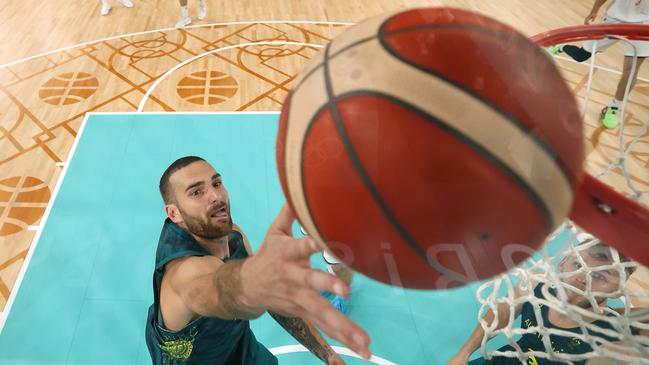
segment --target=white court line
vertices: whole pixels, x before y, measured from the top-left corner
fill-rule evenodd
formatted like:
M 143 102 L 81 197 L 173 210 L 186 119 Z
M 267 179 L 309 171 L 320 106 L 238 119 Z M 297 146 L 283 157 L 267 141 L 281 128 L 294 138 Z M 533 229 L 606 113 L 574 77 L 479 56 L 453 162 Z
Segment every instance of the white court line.
M 71 49 L 97 43 L 121 38 L 148 34 L 152 33 L 175 30 L 179 28 L 172 27 L 168 28 L 163 28 L 114 36 L 81 43 L 49 51 L 14 61 L 8 63 L 0 66 L 0 70 L 13 65 L 31 60 L 36 58 Z M 314 24 L 337 25 L 353 25 L 356 23 L 344 22 L 317 21 L 297 20 L 295 21 L 289 20 L 282 21 L 278 20 L 268 20 L 266 21 L 251 21 L 229 22 L 214 23 L 188 26 L 184 29 L 189 29 L 214 26 L 232 25 L 253 24 L 259 23 L 274 24 L 284 23 L 287 24 Z M 616 70 L 596 65 L 595 68 L 622 75 L 621 71 Z M 568 57 L 558 56 L 554 57 L 564 60 L 570 61 L 577 64 L 581 64 Z M 642 77 L 638 77 L 639 80 L 649 83 L 649 80 Z
M 274 355 L 280 355 L 290 353 L 311 352 L 301 345 L 288 345 L 286 346 L 275 347 L 268 350 Z M 338 354 L 357 358 L 362 359 L 359 355 L 347 348 L 338 346 L 332 346 L 332 349 Z M 383 365 L 397 365 L 397 364 L 383 358 L 372 355 L 368 361 L 374 364 Z
M 136 36 L 165 31 L 177 30 L 179 28 L 171 27 L 169 28 L 164 28 L 121 35 L 114 36 L 81 43 L 74 45 L 65 47 L 31 56 L 2 65 L 0 65 L 0 70 L 13 65 L 31 60 L 36 58 L 71 49 L 101 42 L 127 37 Z M 273 20 L 267 21 L 251 21 L 229 22 L 214 23 L 188 26 L 183 29 L 188 29 L 215 26 L 253 24 L 261 23 L 270 24 L 277 24 L 281 23 L 290 24 L 313 24 L 336 25 L 352 25 L 355 23 L 343 22 L 315 21 L 289 20 L 287 21 Z
M 9 315 L 25 274 L 29 266 L 32 257 L 37 246 L 48 218 L 68 169 L 71 161 L 74 155 L 81 136 L 85 128 L 89 113 L 87 113 L 84 117 L 82 124 L 74 141 L 66 162 L 56 184 L 53 192 L 42 219 L 41 220 L 40 229 L 37 230 L 34 238 L 28 250 L 28 252 L 18 274 L 8 300 L 5 306 L 4 311 L 0 317 L 0 334 L 1 334 L 7 319 Z
M 39 231 L 42 226 L 40 225 L 31 225 L 27 227 L 27 231 Z
M 317 48 L 324 48 L 323 45 L 314 44 L 298 42 L 274 41 L 268 42 L 256 42 L 239 44 L 216 49 L 200 54 L 177 64 L 157 79 L 155 81 L 147 90 L 142 98 L 137 110 L 138 113 L 142 112 L 144 106 L 150 95 L 157 86 L 167 77 L 180 68 L 198 59 L 211 54 L 231 49 L 249 46 L 260 45 L 296 45 L 307 46 Z

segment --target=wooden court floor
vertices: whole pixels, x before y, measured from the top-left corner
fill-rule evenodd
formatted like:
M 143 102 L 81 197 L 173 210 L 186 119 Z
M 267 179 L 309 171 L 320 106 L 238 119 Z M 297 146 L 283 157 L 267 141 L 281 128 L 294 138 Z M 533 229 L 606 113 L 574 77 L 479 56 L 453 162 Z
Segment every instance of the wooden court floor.
M 591 0 L 501 0 L 495 1 L 473 0 L 441 1 L 407 0 L 344 0 L 310 1 L 254 0 L 242 1 L 208 0 L 208 18 L 182 30 L 172 29 L 180 13 L 174 0 L 133 0 L 135 7 L 127 10 L 116 0 L 109 16 L 100 16 L 100 0 L 70 1 L 4 0 L 0 8 L 0 313 L 7 302 L 37 233 L 85 114 L 89 112 L 135 112 L 147 90 L 170 69 L 194 57 L 198 58 L 172 73 L 158 84 L 143 106 L 143 111 L 278 111 L 301 66 L 318 51 L 317 45 L 325 45 L 350 24 L 385 11 L 420 6 L 451 6 L 474 10 L 496 18 L 515 27 L 528 36 L 559 27 L 580 24 L 590 8 Z M 596 70 L 585 124 L 588 141 L 588 170 L 598 172 L 617 157 L 617 141 L 620 130 L 606 131 L 597 121 L 598 110 L 611 100 L 619 75 L 621 53 L 619 47 L 598 57 L 603 68 Z M 624 133 L 626 144 L 649 116 L 649 66 L 645 65 L 641 77 L 630 98 Z M 645 131 L 628 160 L 631 179 L 641 189 L 649 189 L 649 132 Z M 575 95 L 583 97 L 587 84 L 588 68 L 559 58 L 558 63 Z M 605 181 L 623 191 L 629 191 L 619 171 L 606 176 Z M 649 289 L 649 276 L 641 269 L 633 280 L 634 285 Z M 259 42 L 295 42 L 300 44 L 264 45 Z M 226 47 L 234 47 L 199 58 L 201 54 Z M 189 0 L 192 13 L 197 11 L 197 1 Z

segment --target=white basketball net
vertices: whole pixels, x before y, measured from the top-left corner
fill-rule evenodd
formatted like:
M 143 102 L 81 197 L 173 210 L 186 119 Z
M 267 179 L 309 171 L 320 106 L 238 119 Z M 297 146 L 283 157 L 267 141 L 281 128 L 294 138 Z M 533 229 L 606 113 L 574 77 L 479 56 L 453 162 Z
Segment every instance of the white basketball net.
M 559 239 L 561 250 L 552 253 L 545 244 L 538 259 L 530 259 L 510 272 L 484 283 L 475 294 L 482 305 L 478 317 L 485 333 L 482 343 L 482 355 L 487 359 L 496 356 L 516 357 L 524 364 L 536 364 L 535 358 L 544 358 L 558 364 L 583 364 L 585 360 L 601 357 L 610 359 L 621 364 L 649 364 L 649 338 L 637 334 L 638 330 L 649 330 L 649 310 L 634 308 L 631 312 L 631 300 L 640 296 L 647 297 L 646 293 L 632 292 L 622 284 L 616 293 L 609 295 L 621 294 L 621 314 L 610 309 L 601 309 L 596 304 L 595 295 L 604 293 L 595 293 L 591 291 L 592 272 L 614 268 L 619 273 L 621 284 L 628 278 L 624 268 L 639 265 L 633 262 L 620 262 L 619 255 L 612 249 L 613 262 L 608 266 L 588 267 L 578 253 L 600 242 L 578 228 L 571 221 L 567 221 L 548 238 L 555 248 Z M 642 190 L 634 184 L 627 170 L 627 158 L 649 126 L 649 119 L 631 136 L 625 134 L 625 114 L 631 85 L 628 81 L 621 109 L 618 154 L 615 160 L 595 176 L 600 178 L 613 173 L 622 174 L 628 188 L 627 195 L 641 202 L 648 190 Z M 578 256 L 582 263 L 579 272 L 585 273 L 587 278 L 586 290 L 582 291 L 561 281 L 567 276 L 575 273 L 560 273 L 557 263 L 570 254 Z M 554 327 L 549 329 L 544 323 L 540 308 L 541 304 L 577 322 L 581 334 Z M 592 352 L 581 354 L 569 354 L 553 350 L 549 335 L 575 338 L 590 345 Z M 538 325 L 527 328 L 516 326 L 513 307 L 524 302 L 531 302 Z M 497 330 L 497 320 L 490 325 L 482 318 L 491 309 L 498 319 L 498 304 L 505 305 L 512 309 L 506 327 Z M 545 351 L 531 351 L 518 345 L 517 340 L 525 333 L 535 333 L 543 341 Z M 487 351 L 486 341 L 496 335 L 503 335 L 515 351 Z M 596 66 L 596 54 L 592 55 L 590 62 L 589 78 L 584 99 L 584 114 L 589 113 L 588 106 L 594 70 Z M 590 302 L 593 309 L 587 310 L 567 302 L 567 296 L 569 292 L 577 293 Z M 614 343 L 597 336 L 587 335 L 594 330 L 606 336 L 620 339 Z M 537 298 L 534 294 L 535 283 L 542 283 L 544 298 Z M 515 287 L 518 283 L 528 294 L 515 298 Z M 609 323 L 614 330 L 599 327 L 591 322 L 599 320 Z M 637 55 L 633 61 L 632 75 L 636 69 Z M 551 287 L 557 292 L 554 296 L 547 293 Z M 589 241 L 579 246 L 579 242 Z M 613 36 L 620 39 L 626 42 L 624 38 Z

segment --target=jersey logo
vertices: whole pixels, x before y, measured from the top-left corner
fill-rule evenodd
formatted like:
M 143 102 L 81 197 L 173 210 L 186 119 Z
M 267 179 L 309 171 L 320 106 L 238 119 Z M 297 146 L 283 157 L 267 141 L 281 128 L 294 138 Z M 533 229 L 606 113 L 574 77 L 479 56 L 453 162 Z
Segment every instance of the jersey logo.
M 192 354 L 194 341 L 197 334 L 197 329 L 195 328 L 191 328 L 188 336 L 178 336 L 171 340 L 164 340 L 159 346 L 162 352 L 163 365 L 183 365 Z
M 533 355 L 532 355 L 531 354 L 527 361 L 527 364 L 530 365 L 539 365 L 536 359 Z M 528 347 L 528 351 L 533 351 L 533 349 L 529 348 Z

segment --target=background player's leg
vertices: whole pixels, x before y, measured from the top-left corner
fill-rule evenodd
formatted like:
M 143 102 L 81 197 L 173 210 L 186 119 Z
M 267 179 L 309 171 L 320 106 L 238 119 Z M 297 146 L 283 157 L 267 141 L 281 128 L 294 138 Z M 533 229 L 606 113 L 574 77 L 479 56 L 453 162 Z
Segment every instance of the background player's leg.
M 573 45 L 565 45 L 560 49 L 567 54 L 573 59 L 578 62 L 582 62 L 588 60 L 592 55 L 593 54 L 582 47 L 578 47 Z
M 102 0 L 101 15 L 105 16 L 106 14 L 107 16 L 111 9 L 110 3 L 109 5 L 108 0 Z
M 121 3 L 126 7 L 130 8 L 134 6 L 131 0 L 120 0 Z
M 342 261 L 333 255 L 331 251 L 326 248 L 322 253 L 323 260 L 325 263 L 328 271 L 345 281 L 350 286 L 354 271 Z M 335 308 L 344 314 L 347 312 L 350 297 L 344 298 L 324 290 L 321 295 L 330 301 Z M 308 232 L 300 225 L 301 234 L 308 235 Z
M 629 77 L 631 77 L 631 88 L 632 90 L 637 80 L 638 71 L 646 58 L 644 57 L 638 57 L 636 69 L 634 74 L 630 76 L 632 65 L 633 57 L 629 56 L 624 56 L 624 62 L 623 71 L 616 90 L 615 98 L 619 101 L 623 100 L 625 90 Z
M 323 251 L 323 258 L 327 265 L 328 271 L 345 281 L 349 285 L 351 285 L 353 274 L 353 270 L 347 266 L 344 262 L 340 261 L 327 250 Z M 322 295 L 331 301 L 332 305 L 338 310 L 343 313 L 347 312 L 350 297 L 344 298 L 329 292 L 323 292 Z
M 602 52 L 614 44 L 618 40 L 612 39 L 601 39 L 596 42 L 591 40 L 584 42 L 581 47 L 569 44 L 559 44 L 547 48 L 548 52 L 555 55 L 559 53 L 565 53 L 577 62 L 583 62 L 587 60 L 592 56 L 593 52 Z
M 198 19 L 201 20 L 205 19 L 207 10 L 206 1 L 204 0 L 200 0 L 199 6 Z
M 638 58 L 637 66 L 634 74 L 631 76 L 631 72 L 633 57 L 629 56 L 625 56 L 622 74 L 617 86 L 615 97 L 607 107 L 602 110 L 602 122 L 605 127 L 610 128 L 616 128 L 619 123 L 618 111 L 624 97 L 626 87 L 630 77 L 631 77 L 631 82 L 630 91 L 634 87 L 637 77 L 638 71 L 645 58 Z
M 180 20 L 175 24 L 176 28 L 181 28 L 191 24 L 192 21 L 189 15 L 189 12 L 187 4 L 187 0 L 179 0 L 179 3 L 181 7 L 181 16 Z

